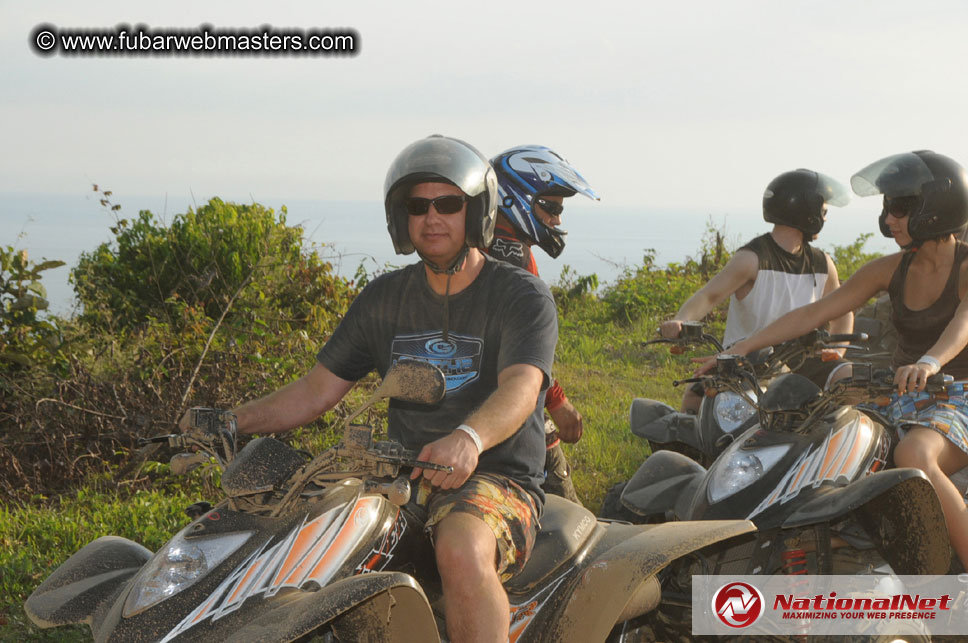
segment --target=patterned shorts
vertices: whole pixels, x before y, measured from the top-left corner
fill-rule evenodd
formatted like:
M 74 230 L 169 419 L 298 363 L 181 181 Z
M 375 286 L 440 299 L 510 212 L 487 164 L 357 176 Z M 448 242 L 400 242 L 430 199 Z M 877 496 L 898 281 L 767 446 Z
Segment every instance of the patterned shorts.
M 429 490 L 430 485 L 423 479 L 418 487 L 417 500 L 418 504 L 426 505 L 428 510 L 427 531 L 432 534 L 432 528 L 451 512 L 466 512 L 484 521 L 494 533 L 497 543 L 497 554 L 496 567 L 502 583 L 510 579 L 524 567 L 533 547 L 538 527 L 537 510 L 533 499 L 530 494 L 517 484 L 504 476 L 488 473 L 476 473 L 459 489 L 441 490 L 437 489 Z
M 948 386 L 945 394 L 911 393 L 899 396 L 895 393 L 888 404 L 880 409 L 901 431 L 918 426 L 927 427 L 940 433 L 968 455 L 968 381 L 958 381 Z

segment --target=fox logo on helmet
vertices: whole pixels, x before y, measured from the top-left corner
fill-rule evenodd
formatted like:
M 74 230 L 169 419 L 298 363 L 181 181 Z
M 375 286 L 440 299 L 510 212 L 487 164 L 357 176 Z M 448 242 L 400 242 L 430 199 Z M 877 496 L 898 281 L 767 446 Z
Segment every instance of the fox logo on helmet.
M 734 628 L 745 628 L 754 624 L 763 613 L 765 602 L 762 594 L 755 586 L 742 582 L 732 582 L 722 586 L 714 594 L 712 600 L 713 611 L 718 619 L 727 626 Z

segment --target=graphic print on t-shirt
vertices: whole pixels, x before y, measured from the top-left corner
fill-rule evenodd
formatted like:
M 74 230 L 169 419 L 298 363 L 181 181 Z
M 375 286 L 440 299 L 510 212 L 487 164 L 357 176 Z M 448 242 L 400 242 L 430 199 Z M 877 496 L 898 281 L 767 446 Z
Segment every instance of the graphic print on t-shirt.
M 464 336 L 450 333 L 446 342 L 441 331 L 435 331 L 429 333 L 396 336 L 393 340 L 391 348 L 391 364 L 401 360 L 416 360 L 428 362 L 439 367 L 445 376 L 447 392 L 455 391 L 479 378 L 483 341 L 478 338 Z

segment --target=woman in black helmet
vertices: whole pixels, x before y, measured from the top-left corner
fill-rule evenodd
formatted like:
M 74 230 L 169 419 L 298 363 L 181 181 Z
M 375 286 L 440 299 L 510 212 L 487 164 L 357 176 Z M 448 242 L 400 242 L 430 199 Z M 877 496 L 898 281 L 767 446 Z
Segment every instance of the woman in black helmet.
M 968 176 L 959 164 L 947 157 L 927 150 L 890 156 L 868 166 L 851 178 L 852 189 L 860 196 L 883 194 L 883 208 L 878 221 L 883 235 L 895 238 L 902 251 L 871 261 L 860 269 L 840 288 L 816 302 L 789 313 L 761 331 L 735 345 L 730 352 L 743 354 L 790 339 L 860 306 L 883 290 L 891 297 L 892 321 L 898 332 L 898 345 L 893 359 L 898 394 L 885 411 L 905 432 L 893 455 L 897 466 L 920 468 L 933 483 L 942 505 L 953 546 L 963 565 L 968 566 L 968 510 L 963 499 L 948 476 L 968 465 L 968 402 L 965 395 L 968 370 L 968 245 L 957 238 L 968 221 Z M 948 400 L 938 401 L 923 393 L 927 377 L 941 371 L 954 377 L 956 382 L 948 388 Z

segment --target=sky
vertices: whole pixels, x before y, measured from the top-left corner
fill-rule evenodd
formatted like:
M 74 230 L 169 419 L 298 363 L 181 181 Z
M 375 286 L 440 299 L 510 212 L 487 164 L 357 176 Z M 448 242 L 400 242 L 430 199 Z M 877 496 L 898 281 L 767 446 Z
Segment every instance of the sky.
M 265 1 L 140 3 L 103 0 L 31 3 L 1 0 L 0 9 L 0 133 L 6 153 L 0 156 L 0 192 L 80 193 L 96 183 L 123 194 L 214 195 L 240 200 L 276 198 L 380 201 L 385 170 L 402 147 L 431 132 L 464 138 L 489 156 L 514 145 L 534 142 L 555 148 L 575 165 L 611 206 L 706 209 L 712 214 L 742 207 L 756 215 L 765 185 L 781 171 L 808 166 L 846 182 L 852 173 L 883 155 L 928 148 L 968 163 L 968 89 L 963 66 L 968 57 L 968 4 L 962 0 L 796 1 L 757 0 L 489 2 Z M 218 28 L 352 28 L 359 34 L 359 53 L 351 57 L 41 57 L 29 45 L 30 32 L 41 22 L 64 28 L 112 28 L 120 23 L 187 29 L 206 22 Z M 879 209 L 874 199 L 849 205 L 869 217 Z

